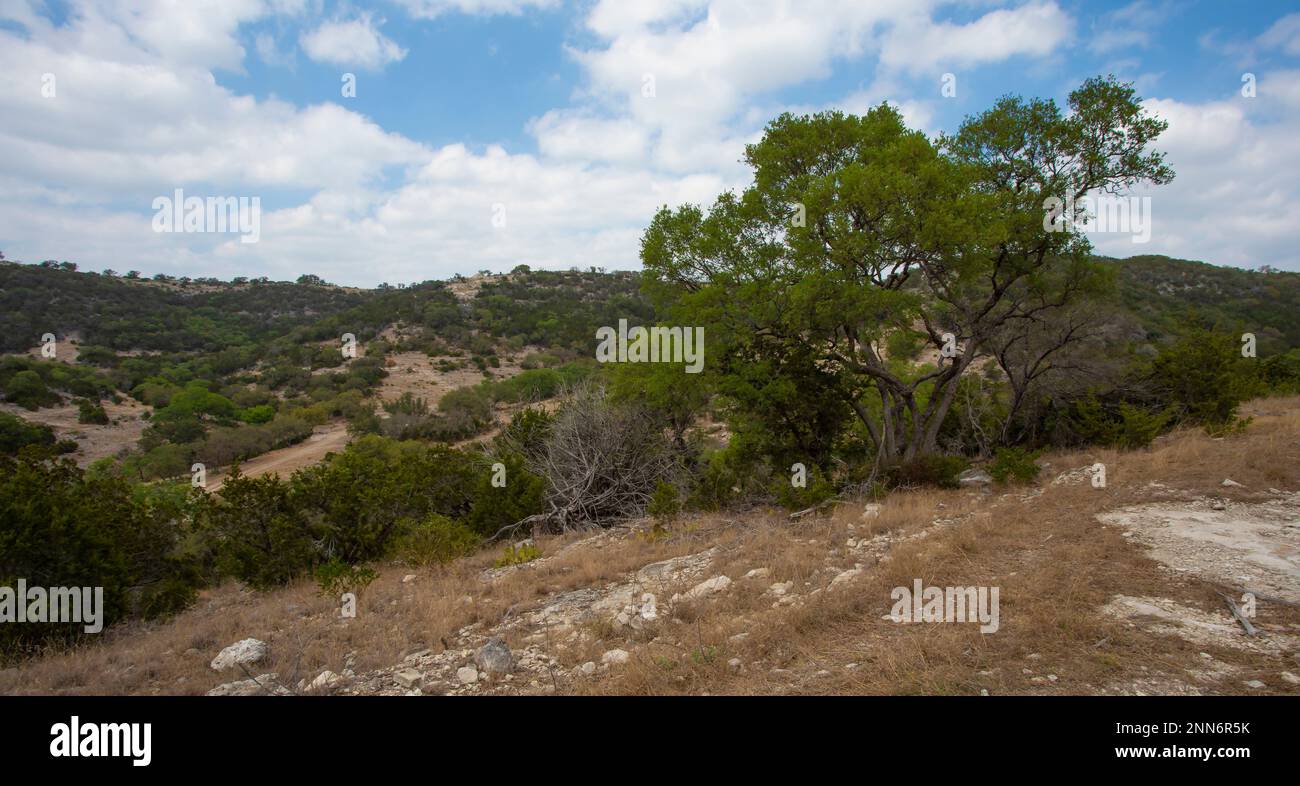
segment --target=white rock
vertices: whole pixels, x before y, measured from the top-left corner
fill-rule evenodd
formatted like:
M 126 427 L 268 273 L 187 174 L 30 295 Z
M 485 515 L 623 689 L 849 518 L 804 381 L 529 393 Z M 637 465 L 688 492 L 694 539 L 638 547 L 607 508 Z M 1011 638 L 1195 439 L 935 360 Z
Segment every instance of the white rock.
M 516 664 L 514 656 L 500 636 L 490 638 L 482 647 L 477 650 L 474 656 L 474 662 L 477 667 L 486 673 L 493 674 L 507 674 L 514 670 Z
M 418 685 L 422 679 L 422 675 L 419 671 L 409 668 L 396 672 L 393 676 L 397 683 L 405 688 L 412 688 Z
M 1267 685 L 1261 681 L 1257 680 L 1251 680 L 1244 682 L 1245 686 L 1255 689 L 1263 689 L 1267 687 Z
M 1222 482 L 1221 486 L 1228 487 L 1242 487 L 1243 485 L 1229 478 L 1225 478 Z
M 652 593 L 647 592 L 642 594 L 640 599 L 641 603 L 639 614 L 640 618 L 646 621 L 652 621 L 658 618 L 657 609 L 657 601 L 656 596 Z
M 744 578 L 748 579 L 765 578 L 769 576 L 770 570 L 764 566 L 759 568 L 756 568 L 749 571 L 745 574 Z
M 290 691 L 278 683 L 278 676 L 275 672 L 261 675 L 255 678 L 220 685 L 208 691 L 205 695 L 212 696 L 232 696 L 273 695 L 288 695 Z
M 988 473 L 979 469 L 973 468 L 964 471 L 958 475 L 957 480 L 959 484 L 964 487 L 973 486 L 981 486 L 991 484 L 993 479 Z
M 724 575 L 719 575 L 698 584 L 686 593 L 682 597 L 688 600 L 694 600 L 725 591 L 732 583 L 730 578 Z
M 861 567 L 854 567 L 854 568 L 846 570 L 838 574 L 832 581 L 830 585 L 832 589 L 848 583 L 852 581 L 862 574 L 863 571 Z
M 479 678 L 479 671 L 473 666 L 468 665 L 459 668 L 456 673 L 458 681 L 463 684 L 471 684 L 477 682 Z
M 417 577 L 416 574 L 406 574 L 402 579 L 402 583 L 410 583 L 416 580 Z
M 1279 674 L 1283 680 L 1291 684 L 1295 684 L 1300 685 L 1300 677 L 1288 671 L 1284 671 Z
M 593 675 L 597 669 L 595 662 L 589 661 L 582 664 L 579 668 L 582 674 L 589 676 Z
M 768 588 L 767 593 L 778 597 L 785 595 L 793 586 L 793 581 L 789 581 L 782 583 L 780 582 L 774 583 Z
M 602 656 L 602 663 L 608 665 L 616 665 L 626 663 L 630 657 L 629 653 L 621 649 L 615 649 L 605 652 Z
M 267 645 L 263 641 L 249 637 L 225 648 L 211 661 L 210 668 L 217 671 L 222 671 L 240 665 L 246 665 L 258 663 L 266 657 L 267 651 Z
M 867 503 L 864 507 L 862 519 L 872 519 L 878 517 L 882 507 L 880 503 Z
M 742 669 L 743 665 L 740 658 L 733 658 L 728 661 L 729 670 L 734 673 L 739 673 Z
M 341 683 L 344 678 L 327 669 L 320 674 L 307 685 L 307 690 L 312 691 L 320 691 L 330 689 Z

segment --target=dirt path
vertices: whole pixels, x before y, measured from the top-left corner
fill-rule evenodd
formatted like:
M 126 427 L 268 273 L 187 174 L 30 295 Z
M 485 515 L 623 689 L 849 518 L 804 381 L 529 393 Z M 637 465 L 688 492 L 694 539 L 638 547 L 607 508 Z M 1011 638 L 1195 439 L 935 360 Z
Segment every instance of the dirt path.
M 246 476 L 255 477 L 271 473 L 286 478 L 295 471 L 322 461 L 327 453 L 343 451 L 349 440 L 346 423 L 340 421 L 316 428 L 311 436 L 297 444 L 265 453 L 241 464 L 241 473 Z M 219 490 L 229 473 L 222 473 L 209 479 L 207 490 L 213 492 Z

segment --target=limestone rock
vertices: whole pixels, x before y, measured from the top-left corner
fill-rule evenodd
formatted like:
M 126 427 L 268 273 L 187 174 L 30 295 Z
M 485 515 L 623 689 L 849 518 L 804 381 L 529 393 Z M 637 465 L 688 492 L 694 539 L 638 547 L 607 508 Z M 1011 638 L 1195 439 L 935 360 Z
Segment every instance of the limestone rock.
M 263 641 L 249 637 L 225 648 L 211 661 L 210 668 L 216 671 L 223 671 L 239 665 L 249 665 L 261 662 L 267 655 L 267 645 Z
M 475 653 L 474 662 L 479 669 L 489 674 L 507 674 L 514 670 L 515 664 L 514 656 L 501 637 L 492 637 Z

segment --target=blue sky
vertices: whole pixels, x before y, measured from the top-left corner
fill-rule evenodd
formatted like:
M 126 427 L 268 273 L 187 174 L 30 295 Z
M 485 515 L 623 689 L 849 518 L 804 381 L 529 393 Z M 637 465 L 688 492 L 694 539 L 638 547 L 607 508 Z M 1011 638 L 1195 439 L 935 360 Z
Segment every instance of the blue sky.
M 1163 253 L 1225 264 L 1300 269 L 1295 245 L 1300 195 L 1293 173 L 1300 168 L 1300 15 L 1287 3 L 890 0 L 873 2 L 696 0 L 558 2 L 554 0 L 234 0 L 169 3 L 162 0 L 0 0 L 0 237 L 0 248 L 11 260 L 67 259 L 84 267 L 188 275 L 295 277 L 305 271 L 354 286 L 414 281 L 512 266 L 636 268 L 639 234 L 659 205 L 711 201 L 721 189 L 744 187 L 749 174 L 737 160 L 768 119 L 781 111 L 860 110 L 887 99 L 915 126 L 937 135 L 1007 92 L 1063 99 L 1084 77 L 1111 72 L 1135 82 L 1149 109 L 1172 124 L 1160 145 L 1179 174 L 1174 184 L 1152 191 L 1150 242 L 1112 234 L 1093 237 L 1099 251 L 1116 255 Z M 187 195 L 257 197 L 262 207 L 258 243 L 242 243 L 229 233 L 155 233 L 153 200 L 180 187 Z M 1255 74 L 1257 95 L 1241 95 L 1245 73 Z M 356 96 L 341 95 L 346 74 L 355 77 Z M 955 96 L 940 93 L 945 73 L 955 79 Z

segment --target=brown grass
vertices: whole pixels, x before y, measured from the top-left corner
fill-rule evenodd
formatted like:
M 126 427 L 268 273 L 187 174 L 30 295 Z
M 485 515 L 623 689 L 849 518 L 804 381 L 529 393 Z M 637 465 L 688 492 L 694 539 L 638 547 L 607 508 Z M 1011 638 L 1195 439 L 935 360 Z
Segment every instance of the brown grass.
M 1164 570 L 1137 546 L 1093 518 L 1100 511 L 1142 502 L 1213 495 L 1251 502 L 1277 496 L 1266 489 L 1300 490 L 1300 398 L 1257 401 L 1246 410 L 1256 418 L 1246 433 L 1217 440 L 1192 429 L 1169 435 L 1148 451 L 1095 450 L 1047 455 L 1051 468 L 1036 485 L 993 492 L 920 490 L 887 496 L 877 518 L 862 519 L 863 500 L 842 505 L 829 514 L 792 523 L 782 511 L 763 511 L 697 516 L 676 525 L 670 538 L 655 540 L 625 532 L 600 535 L 589 544 L 578 534 L 540 541 L 544 559 L 483 580 L 499 553 L 495 547 L 445 567 L 417 570 L 387 565 L 363 595 L 357 618 L 339 619 L 337 606 L 307 581 L 262 595 L 229 583 L 205 593 L 193 609 L 167 623 L 124 625 L 71 652 L 53 653 L 0 672 L 0 693 L 197 694 L 242 675 L 216 675 L 207 664 L 223 646 L 250 636 L 269 642 L 270 656 L 257 672 L 277 672 L 286 684 L 343 667 L 347 653 L 356 652 L 356 672 L 392 666 L 413 651 L 457 647 L 458 631 L 469 625 L 491 626 L 540 605 L 562 592 L 623 579 L 646 563 L 717 548 L 708 576 L 725 574 L 734 581 L 728 592 L 694 604 L 681 604 L 650 628 L 633 634 L 596 622 L 571 641 L 545 640 L 563 672 L 618 646 L 633 654 L 628 664 L 592 678 L 555 682 L 561 692 L 604 694 L 838 694 L 1105 693 L 1136 685 L 1194 685 L 1203 692 L 1242 692 L 1241 680 L 1264 674 L 1272 692 L 1294 692 L 1273 677 L 1297 664 L 1266 655 L 1149 634 L 1099 612 L 1113 594 L 1164 596 L 1203 610 L 1222 610 L 1212 585 Z M 999 586 L 1002 629 L 982 636 L 977 625 L 896 624 L 881 618 L 891 610 L 890 590 L 919 578 L 928 586 Z M 1058 473 L 1099 462 L 1107 464 L 1107 489 L 1049 484 Z M 1201 651 L 1242 670 L 1220 684 L 1194 682 L 1187 673 L 1203 663 Z M 803 603 L 776 606 L 768 585 L 789 581 Z M 848 587 L 826 590 L 834 576 L 859 562 L 864 572 Z M 1297 609 L 1269 608 L 1269 619 L 1278 625 L 1300 626 Z M 851 537 L 874 545 L 855 554 L 845 544 Z M 506 638 L 513 647 L 531 632 L 519 629 Z M 764 578 L 743 578 L 753 568 L 768 568 Z M 1245 486 L 1221 488 L 1225 476 Z

